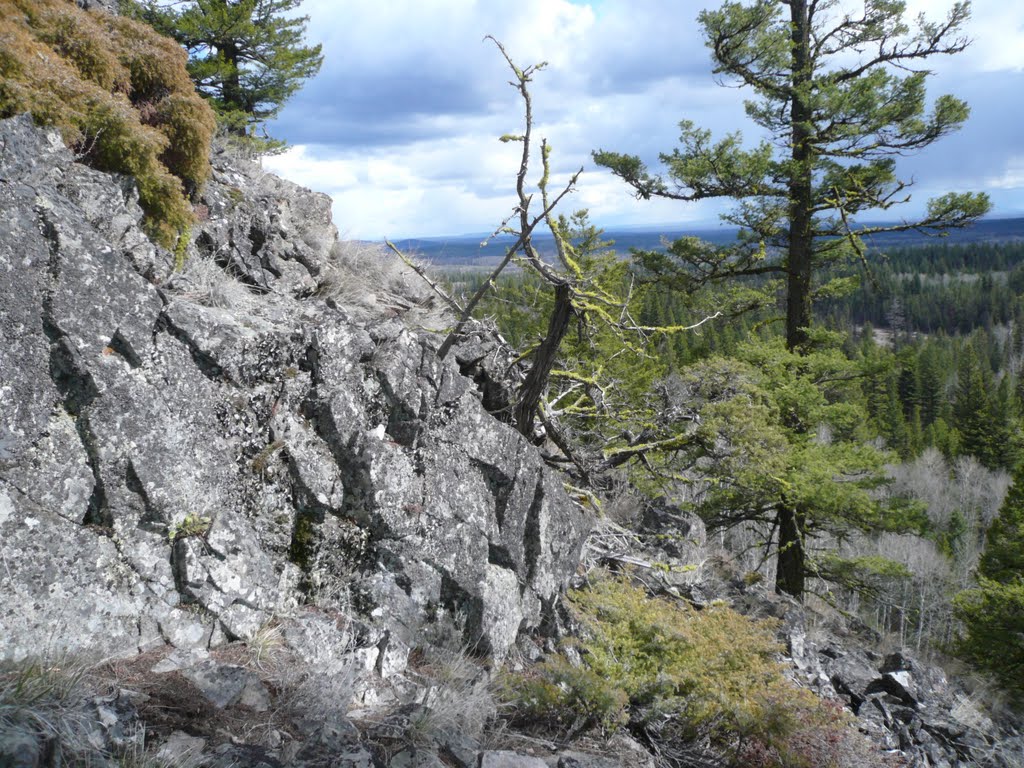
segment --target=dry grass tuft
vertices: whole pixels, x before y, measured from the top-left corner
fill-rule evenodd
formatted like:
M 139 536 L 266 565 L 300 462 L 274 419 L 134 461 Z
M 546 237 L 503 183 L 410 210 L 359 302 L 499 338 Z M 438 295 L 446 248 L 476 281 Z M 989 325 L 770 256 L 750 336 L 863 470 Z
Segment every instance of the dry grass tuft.
M 424 663 L 417 668 L 417 673 L 422 676 L 427 687 L 422 706 L 410 720 L 410 740 L 414 743 L 427 743 L 448 737 L 459 736 L 475 740 L 479 738 L 488 724 L 497 715 L 497 704 L 489 672 L 464 650 L 448 650 L 431 647 L 424 652 Z
M 181 298 L 212 308 L 229 309 L 245 312 L 251 308 L 253 297 L 248 288 L 229 274 L 225 269 L 216 264 L 214 260 L 200 256 L 194 256 L 187 260 L 181 273 L 174 278 L 171 287 Z
M 86 681 L 90 666 L 69 657 L 50 660 L 34 659 L 0 663 L 0 761 L 4 756 L 4 748 L 14 744 L 23 744 L 27 750 L 31 744 L 47 744 L 50 751 L 67 756 L 86 755 L 92 750 L 89 740 L 90 722 L 82 709 L 89 692 Z
M 390 315 L 400 317 L 409 324 L 429 330 L 438 330 L 449 323 L 443 304 L 415 271 L 405 264 L 382 244 L 359 241 L 339 241 L 334 246 L 327 262 L 321 270 L 317 295 L 333 301 L 359 322 Z
M 266 672 L 274 667 L 285 651 L 284 635 L 281 626 L 272 620 L 262 625 L 247 643 L 249 654 L 249 661 L 254 667 L 262 672 Z
M 491 725 L 497 713 L 497 706 L 491 683 L 490 673 L 464 650 L 452 650 L 429 646 L 413 652 L 406 675 L 407 686 L 397 701 L 378 708 L 366 721 L 371 741 L 386 752 L 410 748 L 429 751 L 454 740 L 464 744 L 479 744 L 487 727 Z

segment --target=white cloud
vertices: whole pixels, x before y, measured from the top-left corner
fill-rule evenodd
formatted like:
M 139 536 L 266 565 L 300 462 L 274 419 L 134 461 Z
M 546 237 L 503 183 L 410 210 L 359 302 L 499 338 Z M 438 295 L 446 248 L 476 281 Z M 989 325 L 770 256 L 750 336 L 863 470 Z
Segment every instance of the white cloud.
M 720 206 L 636 201 L 622 182 L 593 166 L 589 153 L 596 148 L 635 153 L 654 166 L 660 153 L 676 146 L 679 119 L 689 118 L 719 134 L 738 129 L 757 138 L 741 107 L 747 92 L 717 86 L 695 19 L 701 7 L 716 7 L 719 3 L 658 0 L 577 0 L 392 0 L 370 4 L 353 0 L 306 0 L 301 11 L 310 15 L 309 37 L 324 44 L 325 69 L 287 108 L 271 131 L 300 145 L 266 164 L 283 175 L 334 197 L 338 228 L 354 237 L 434 235 L 487 231 L 512 210 L 519 146 L 498 144 L 495 137 L 521 128 L 521 110 L 504 61 L 483 35 L 494 34 L 520 66 L 547 59 L 549 66 L 532 84 L 537 135 L 551 139 L 554 168 L 562 179 L 583 164 L 587 169 L 566 210 L 587 206 L 601 226 L 670 222 L 713 223 Z M 997 0 L 975 0 L 968 34 L 976 41 L 966 54 L 927 62 L 938 72 L 929 94 L 952 92 L 969 101 L 975 113 L 964 131 L 901 163 L 901 168 L 918 179 L 918 194 L 973 183 L 1011 192 L 1020 187 L 1024 146 L 1018 127 L 1024 115 L 1017 96 L 1024 88 L 1024 4 Z M 909 0 L 909 15 L 937 13 L 932 0 Z
M 323 147 L 296 146 L 282 155 L 265 160 L 268 168 L 300 184 L 329 194 L 334 200 L 334 220 L 340 231 L 350 237 L 372 239 L 430 234 L 453 234 L 484 229 L 495 223 L 512 208 L 514 200 L 511 184 L 498 191 L 492 188 L 494 180 L 508 177 L 508 168 L 517 164 L 514 145 L 502 145 L 491 136 L 465 135 L 437 141 L 359 151 L 347 150 L 340 154 Z
M 1006 190 L 1015 190 L 1024 189 L 1024 155 L 1016 155 L 1009 158 L 1002 173 L 996 176 L 990 177 L 986 180 L 986 187 L 991 189 Z
M 1024 47 L 1020 43 L 1024 30 L 1024 4 L 1010 0 L 973 0 L 971 7 L 971 16 L 964 31 L 972 42 L 966 51 L 953 57 L 936 61 L 932 68 L 938 71 L 963 73 L 976 71 L 987 72 L 1005 70 L 1024 71 Z M 939 21 L 953 2 L 938 4 L 933 0 L 910 0 L 907 5 L 908 17 L 915 20 L 922 13 L 930 20 Z

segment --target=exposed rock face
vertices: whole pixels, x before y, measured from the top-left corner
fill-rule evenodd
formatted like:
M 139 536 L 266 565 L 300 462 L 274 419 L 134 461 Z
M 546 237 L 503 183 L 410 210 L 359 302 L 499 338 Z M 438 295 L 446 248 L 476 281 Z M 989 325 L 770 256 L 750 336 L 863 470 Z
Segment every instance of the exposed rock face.
M 120 0 L 76 0 L 78 6 L 86 10 L 94 8 L 99 8 L 115 14 L 119 13 Z
M 995 722 L 984 701 L 976 700 L 959 684 L 948 679 L 941 669 L 914 658 L 908 650 L 880 655 L 844 621 L 835 626 L 818 626 L 811 630 L 806 629 L 807 612 L 788 597 L 756 595 L 744 606 L 763 616 L 767 612 L 781 620 L 795 679 L 822 697 L 837 699 L 856 719 L 857 728 L 889 752 L 899 752 L 911 768 L 986 766 L 993 768 L 1014 768 L 1024 757 L 1024 739 L 1012 722 Z
M 588 524 L 528 442 L 486 413 L 472 381 L 434 354 L 436 339 L 412 331 L 393 317 L 355 324 L 338 305 L 316 298 L 335 238 L 328 200 L 250 167 L 231 167 L 219 159 L 203 200 L 190 260 L 213 271 L 215 287 L 171 275 L 172 255 L 153 246 L 137 228 L 141 216 L 131 183 L 78 165 L 56 137 L 18 118 L 0 123 L 0 595 L 0 658 L 77 648 L 105 654 L 129 653 L 166 642 L 188 649 L 251 637 L 272 615 L 293 614 L 307 601 L 363 617 L 376 664 L 401 671 L 410 643 L 428 627 L 457 627 L 466 643 L 501 656 L 523 629 L 539 626 L 576 565 Z
M 485 717 L 486 668 L 453 687 L 409 664 L 410 648 L 438 639 L 503 656 L 522 630 L 541 626 L 576 567 L 589 524 L 527 441 L 486 412 L 508 405 L 507 352 L 490 338 L 469 339 L 439 362 L 432 335 L 412 330 L 422 301 L 395 295 L 369 267 L 338 264 L 329 200 L 247 165 L 216 157 L 182 275 L 172 273 L 174 257 L 144 237 L 132 183 L 79 165 L 56 137 L 20 117 L 0 125 L 0 661 L 78 650 L 107 657 L 154 649 L 126 663 L 132 683 L 82 697 L 75 710 L 95 743 L 130 753 L 149 732 L 167 760 L 193 751 L 197 766 L 486 766 L 653 766 L 645 748 L 623 736 L 600 755 L 564 750 L 530 754 L 482 749 L 463 736 L 466 716 Z M 664 504 L 651 504 L 631 515 L 638 534 L 591 542 L 591 558 L 652 571 L 651 583 L 699 605 L 723 597 L 744 613 L 779 618 L 794 680 L 845 707 L 879 748 L 900 753 L 911 766 L 1019 766 L 1024 739 L 1014 725 L 1003 724 L 939 671 L 903 653 L 882 656 L 844 626 L 807 628 L 807 611 L 792 600 L 721 582 L 704 567 L 706 535 L 700 521 Z M 55 765 L 50 741 L 30 731 L 0 732 L 0 765 Z M 222 725 L 235 719 L 260 724 L 284 711 L 256 745 L 228 737 Z M 408 746 L 402 740 L 454 702 L 460 705 L 424 744 Z M 262 645 L 287 661 L 292 680 L 257 655 Z M 522 655 L 534 659 L 541 650 L 520 636 Z M 382 721 L 364 717 L 375 709 L 392 713 Z M 282 691 L 299 694 L 297 714 Z

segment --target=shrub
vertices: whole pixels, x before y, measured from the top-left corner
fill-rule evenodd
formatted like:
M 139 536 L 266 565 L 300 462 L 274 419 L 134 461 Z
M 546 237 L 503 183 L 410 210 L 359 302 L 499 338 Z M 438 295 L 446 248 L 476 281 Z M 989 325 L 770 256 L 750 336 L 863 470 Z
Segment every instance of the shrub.
M 787 681 L 774 657 L 778 652 L 773 623 L 749 619 L 726 607 L 716 606 L 699 611 L 685 604 L 650 597 L 624 580 L 604 579 L 570 596 L 570 609 L 582 627 L 584 638 L 573 642 L 569 653 L 551 656 L 533 673 L 511 677 L 508 689 L 520 724 L 539 723 L 574 734 L 591 727 L 609 731 L 623 727 L 676 751 L 705 740 L 734 764 L 751 766 L 754 755 L 764 756 L 763 765 L 824 767 L 839 764 L 827 754 L 842 726 L 842 718 L 810 693 Z M 575 665 L 569 658 L 576 653 L 580 657 Z
M 82 11 L 70 0 L 0 0 L 0 118 L 29 111 L 37 123 L 58 128 L 67 144 L 98 169 L 132 175 L 137 181 L 147 229 L 161 244 L 171 248 L 178 233 L 193 220 L 185 192 L 201 185 L 209 175 L 209 146 L 216 125 L 212 111 L 196 93 L 185 68 L 186 56 L 176 43 L 137 21 L 102 13 Z
M 197 189 L 207 179 L 210 171 L 208 156 L 208 150 L 212 134 L 209 111 L 204 102 L 196 99 L 192 95 L 172 94 L 159 101 L 155 110 L 155 123 L 168 139 L 168 146 L 160 158 L 162 163 L 189 186 Z
M 127 94 L 131 88 L 130 80 L 114 53 L 104 45 L 98 34 L 99 31 L 91 16 L 61 13 L 63 9 L 41 6 L 34 19 L 39 30 L 39 40 L 48 44 L 78 70 L 81 75 L 111 93 L 119 92 Z

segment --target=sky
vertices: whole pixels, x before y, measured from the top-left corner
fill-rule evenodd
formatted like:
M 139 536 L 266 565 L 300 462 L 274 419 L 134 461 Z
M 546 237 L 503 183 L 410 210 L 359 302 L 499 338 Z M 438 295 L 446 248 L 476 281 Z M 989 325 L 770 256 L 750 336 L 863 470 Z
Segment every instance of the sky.
M 487 34 L 500 40 L 519 67 L 546 60 L 531 87 L 536 138 L 546 137 L 552 147 L 552 188 L 583 167 L 576 191 L 563 202 L 563 213 L 586 207 L 593 222 L 607 229 L 629 227 L 704 228 L 715 225 L 723 207 L 719 202 L 636 201 L 625 184 L 591 161 L 595 148 L 635 154 L 656 169 L 659 154 L 677 147 L 679 120 L 688 119 L 719 137 L 740 129 L 748 142 L 762 137 L 742 109 L 749 92 L 717 82 L 695 18 L 702 8 L 720 3 L 692 0 L 305 0 L 300 10 L 309 17 L 307 40 L 324 45 L 322 71 L 291 99 L 268 130 L 292 146 L 285 154 L 264 159 L 265 168 L 334 198 L 334 220 L 343 238 L 368 239 L 449 236 L 490 232 L 513 211 L 520 145 L 499 143 L 498 136 L 522 131 L 522 107 L 505 62 Z M 996 216 L 1024 215 L 1024 5 L 1010 0 L 974 0 L 967 32 L 973 43 L 963 54 L 930 59 L 929 98 L 949 92 L 968 101 L 973 114 L 962 130 L 899 162 L 900 175 L 914 180 L 911 202 L 897 212 L 906 218 L 922 211 L 927 198 L 950 191 L 988 191 Z M 931 0 L 908 0 L 908 19 L 922 12 L 936 20 L 949 5 Z

